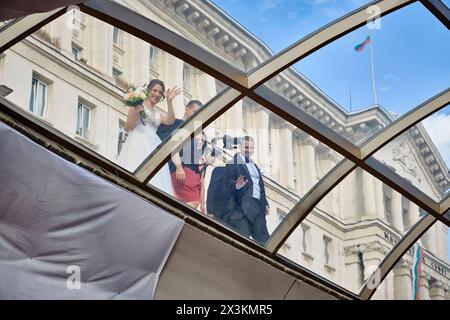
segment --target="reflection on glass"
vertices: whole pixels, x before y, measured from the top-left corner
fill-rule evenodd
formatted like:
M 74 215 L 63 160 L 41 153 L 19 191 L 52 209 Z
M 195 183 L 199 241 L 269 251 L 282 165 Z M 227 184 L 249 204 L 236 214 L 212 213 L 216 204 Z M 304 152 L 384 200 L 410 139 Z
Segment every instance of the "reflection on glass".
M 414 126 L 374 154 L 374 158 L 381 162 L 393 170 L 393 174 L 396 174 L 411 183 L 436 201 L 439 201 L 448 195 L 450 191 L 450 138 L 448 134 L 448 128 L 450 124 L 450 107 L 448 106 L 425 119 L 420 123 Z
M 413 108 L 449 87 L 450 71 L 448 56 L 450 49 L 450 34 L 443 24 L 418 1 L 399 10 L 389 14 L 372 23 L 359 28 L 329 44 L 296 63 L 293 67 L 279 74 L 266 83 L 272 90 L 284 97 L 356 145 L 360 145 L 384 127 L 397 119 Z M 443 48 L 435 46 L 435 42 L 446 42 Z M 410 34 L 414 34 L 413 41 Z
M 372 296 L 372 299 L 379 300 L 450 300 L 450 275 L 448 227 L 440 222 L 436 222 L 408 251 L 388 274 Z
M 222 0 L 212 1 L 197 1 L 193 0 L 179 1 L 149 1 L 143 4 L 128 0 L 114 1 L 142 15 L 181 35 L 190 39 L 195 38 L 195 43 L 234 66 L 244 71 L 249 71 L 271 57 L 273 53 L 281 50 L 320 27 L 369 2 L 368 0 L 316 1 L 300 1 L 294 0 L 270 1 L 259 1 L 255 0 L 239 1 Z
M 325 278 L 355 293 L 359 293 L 360 288 L 372 274 L 394 246 L 411 228 L 415 224 L 426 215 L 419 207 L 366 172 L 360 169 L 356 169 L 337 186 L 329 192 L 293 232 L 279 250 L 279 254 Z
M 247 37 L 254 41 L 250 42 L 254 46 L 258 45 L 266 49 L 260 54 L 259 63 L 260 63 L 271 55 L 266 46 L 273 52 L 277 53 L 310 33 L 369 2 L 368 0 L 352 1 L 348 0 L 334 1 L 301 1 L 293 0 L 267 1 L 249 0 L 245 1 L 213 0 L 212 2 L 232 18 L 230 19 L 226 16 L 221 19 L 231 20 L 226 25 L 230 25 L 228 32 L 233 33 L 238 26 L 237 22 L 249 31 Z M 262 39 L 257 42 L 257 38 Z M 233 18 L 237 23 L 232 20 Z
M 0 24 L 0 32 L 11 23 L 14 21 L 15 21 L 15 19 L 11 19 L 9 20 L 1 21 Z
M 251 100 L 243 99 L 202 131 L 197 132 L 194 140 L 184 145 L 174 162 L 170 165 L 175 198 L 190 205 L 243 235 L 249 237 L 262 244 L 296 204 L 319 180 L 341 160 L 341 156 L 305 133 Z
M 131 126 L 127 121 L 129 112 L 138 110 L 140 106 L 132 107 L 125 106 L 124 98 L 130 87 L 143 87 L 153 79 L 161 79 L 165 86 L 164 90 L 158 99 L 154 94 L 144 98 L 148 115 L 145 123 L 154 118 L 163 125 L 181 124 L 178 119 L 183 117 L 185 106 L 190 100 L 198 100 L 205 104 L 225 86 L 213 78 L 158 48 L 104 22 L 78 11 L 72 10 L 37 31 L 8 50 L 0 56 L 0 94 L 57 130 L 108 159 L 117 163 L 120 152 L 134 152 L 127 145 L 127 135 L 131 145 L 134 139 Z M 121 163 L 127 169 L 132 171 L 168 136 L 163 134 L 159 136 L 144 130 L 148 135 L 142 139 L 148 142 L 152 139 L 153 143 L 137 146 L 138 156 L 132 156 L 136 163 Z M 171 102 L 174 117 L 168 117 Z M 176 95 L 172 97 L 172 88 L 179 88 Z M 149 125 L 143 126 L 148 129 Z

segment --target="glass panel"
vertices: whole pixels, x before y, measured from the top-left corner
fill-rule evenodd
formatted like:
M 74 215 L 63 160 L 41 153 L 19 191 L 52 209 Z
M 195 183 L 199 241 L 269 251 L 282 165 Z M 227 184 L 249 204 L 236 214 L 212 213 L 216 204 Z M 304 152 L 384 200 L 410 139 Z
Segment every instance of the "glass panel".
M 208 215 L 220 223 L 224 223 L 231 228 L 235 227 L 243 236 L 249 236 L 249 228 L 253 232 L 252 239 L 264 244 L 268 234 L 258 229 L 267 226 L 269 235 L 304 195 L 327 173 L 341 160 L 341 156 L 305 133 L 253 101 L 246 98 L 235 105 L 210 125 L 203 130 L 205 137 L 199 131 L 196 136 L 198 142 L 206 138 L 203 154 L 199 144 L 187 143 L 182 150 L 182 164 L 177 167 L 173 164 L 167 165 L 160 170 L 151 181 L 154 186 Z M 245 146 L 254 151 L 251 158 L 263 174 L 264 188 L 252 180 L 259 181 L 258 174 L 253 164 L 245 165 Z M 255 213 L 248 210 L 262 207 L 263 199 L 259 202 L 254 199 L 264 193 L 270 208 L 267 216 L 260 210 Z M 241 175 L 247 181 L 242 192 L 236 191 L 241 185 L 239 179 Z M 251 136 L 253 141 L 242 141 L 244 136 Z M 249 213 L 247 219 L 241 212 Z M 193 153 L 192 149 L 201 150 L 197 153 Z M 230 161 L 228 168 L 223 167 Z M 179 159 L 173 158 L 176 163 Z M 169 178 L 169 169 L 172 173 Z M 252 208 L 248 207 L 254 202 Z
M 6 98 L 25 110 L 31 109 L 63 134 L 73 139 L 108 159 L 121 164 L 124 168 L 133 171 L 168 135 L 163 132 L 168 130 L 164 125 L 179 125 L 183 117 L 189 118 L 198 108 L 198 104 L 185 108 L 189 100 L 197 100 L 204 104 L 225 88 L 223 84 L 201 71 L 187 64 L 189 75 L 183 83 L 183 70 L 184 62 L 160 49 L 154 51 L 154 63 L 150 65 L 150 44 L 130 35 L 122 30 L 118 30 L 118 42 L 114 44 L 114 26 L 82 13 L 72 11 L 60 17 L 9 49 L 1 56 L 0 73 L 1 84 L 13 90 Z M 156 85 L 157 93 L 148 98 L 145 105 L 158 111 L 152 112 L 148 109 L 145 119 L 132 107 L 126 107 L 124 101 L 125 96 L 131 86 L 143 86 L 154 79 L 161 79 L 165 85 L 165 94 L 176 86 L 181 89 L 172 100 L 175 118 L 164 117 L 165 112 L 169 112 L 168 97 L 161 99 L 160 85 Z M 129 109 L 134 111 L 134 124 L 148 133 L 153 138 L 142 144 L 130 146 L 136 141 L 131 138 L 129 147 L 123 142 L 121 153 L 128 149 L 139 150 L 138 158 L 132 162 L 118 159 L 118 133 L 120 120 L 126 122 Z M 77 111 L 79 102 L 91 109 L 90 116 L 88 109 Z M 31 83 L 37 73 L 36 82 Z M 156 112 L 164 116 L 153 116 Z M 159 136 L 155 134 L 157 126 Z
M 418 1 L 399 10 L 380 18 L 378 22 L 361 27 L 306 57 L 289 69 L 269 80 L 266 85 L 319 120 L 356 145 L 360 145 L 377 132 L 423 102 L 449 87 L 450 71 L 448 56 L 450 49 L 450 34 L 444 25 Z M 434 45 L 443 42 L 443 47 Z
M 43 82 L 39 81 L 38 83 L 37 110 L 37 114 L 42 117 L 44 113 L 44 110 L 46 102 L 46 86 Z
M 368 0 L 318 1 L 299 1 L 295 0 L 267 1 L 250 0 L 244 1 L 223 0 L 209 1 L 167 1 L 159 0 L 140 4 L 130 1 L 115 1 L 181 35 L 243 71 L 249 71 L 269 58 L 275 53 L 281 50 L 320 27 L 369 2 Z
M 450 192 L 450 136 L 447 131 L 450 125 L 450 106 L 447 105 L 407 131 L 374 154 L 374 157 L 379 161 L 392 169 L 393 173 L 405 179 L 435 200 L 439 201 Z
M 32 79 L 32 83 L 30 99 L 29 106 L 29 111 L 34 112 L 34 110 L 36 102 L 37 84 L 37 79 L 33 78 Z
M 15 21 L 15 19 L 11 19 L 9 20 L 1 21 L 0 24 L 0 32 L 10 24 Z
M 427 214 L 419 211 L 419 207 L 390 188 L 368 173 L 358 168 L 352 172 L 323 198 L 320 202 L 293 232 L 279 250 L 278 254 L 308 269 L 330 281 L 357 294 L 366 280 L 371 275 L 393 247 L 417 221 Z
M 416 242 L 389 273 L 380 285 L 372 297 L 375 300 L 450 300 L 450 281 L 449 242 L 448 227 L 438 221 Z

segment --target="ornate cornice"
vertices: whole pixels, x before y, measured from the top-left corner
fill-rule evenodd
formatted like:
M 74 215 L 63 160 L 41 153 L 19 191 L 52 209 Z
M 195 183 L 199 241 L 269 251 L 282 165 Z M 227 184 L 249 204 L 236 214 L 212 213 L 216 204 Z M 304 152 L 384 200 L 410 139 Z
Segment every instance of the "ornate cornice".
M 447 167 L 438 150 L 422 125 L 420 123 L 410 128 L 408 131 L 412 139 L 413 144 L 422 163 L 423 167 L 427 169 L 429 175 L 434 183 L 437 190 L 443 195 L 446 190 L 450 187 L 450 175 Z

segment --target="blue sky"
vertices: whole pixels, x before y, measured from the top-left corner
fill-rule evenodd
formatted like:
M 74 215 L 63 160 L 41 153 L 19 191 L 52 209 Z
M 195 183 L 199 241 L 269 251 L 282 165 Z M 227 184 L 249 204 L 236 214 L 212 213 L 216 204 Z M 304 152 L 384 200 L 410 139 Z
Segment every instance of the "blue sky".
M 380 19 L 380 29 L 371 30 L 371 40 L 373 44 L 376 88 L 379 104 L 387 110 L 402 115 L 421 103 L 449 87 L 450 81 L 450 33 L 427 9 L 417 2 Z M 275 54 L 315 30 L 368 2 L 365 0 L 210 0 L 244 27 L 265 43 Z M 350 110 L 350 86 L 352 105 L 351 110 L 355 111 L 373 104 L 372 84 L 369 45 L 360 53 L 354 52 L 354 46 L 362 42 L 368 34 L 368 28 L 364 26 L 337 40 L 295 64 L 295 68 L 346 110 Z M 422 122 L 450 168 L 450 135 L 448 129 L 450 122 L 450 106 L 439 112 Z

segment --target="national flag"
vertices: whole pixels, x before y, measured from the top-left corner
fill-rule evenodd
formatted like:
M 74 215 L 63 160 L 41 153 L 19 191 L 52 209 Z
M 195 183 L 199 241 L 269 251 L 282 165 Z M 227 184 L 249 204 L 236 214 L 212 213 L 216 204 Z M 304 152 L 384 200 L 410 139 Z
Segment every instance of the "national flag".
M 423 249 L 417 244 L 415 244 L 413 248 L 413 255 L 412 276 L 412 282 L 413 296 L 413 300 L 419 300 L 420 298 L 419 292 L 420 284 L 421 262 L 423 258 Z
M 370 35 L 368 35 L 364 41 L 360 44 L 359 44 L 354 47 L 355 51 L 360 52 L 363 50 L 366 45 L 370 43 Z

